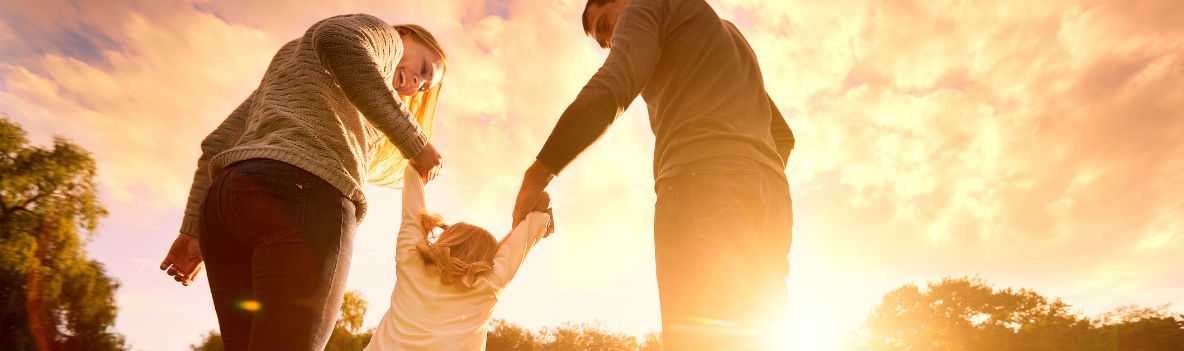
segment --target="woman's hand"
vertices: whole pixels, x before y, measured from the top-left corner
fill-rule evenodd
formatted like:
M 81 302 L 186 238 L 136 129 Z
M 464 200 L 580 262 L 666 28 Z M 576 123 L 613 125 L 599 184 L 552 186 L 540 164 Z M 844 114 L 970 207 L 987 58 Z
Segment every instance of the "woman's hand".
M 165 258 L 161 263 L 159 268 L 178 282 L 186 286 L 194 280 L 203 267 L 204 263 L 200 248 L 198 239 L 189 235 L 179 234 L 172 244 Z
M 425 184 L 431 181 L 437 176 L 440 169 L 443 165 L 443 159 L 431 143 L 426 143 L 420 153 L 409 160 L 409 164 L 419 173 Z

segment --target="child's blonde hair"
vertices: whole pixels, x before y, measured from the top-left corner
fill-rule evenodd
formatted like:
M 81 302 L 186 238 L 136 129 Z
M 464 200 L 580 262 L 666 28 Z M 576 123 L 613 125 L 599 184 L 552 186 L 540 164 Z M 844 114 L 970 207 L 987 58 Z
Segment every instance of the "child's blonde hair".
M 448 286 L 458 283 L 467 288 L 472 288 L 481 274 L 491 271 L 493 262 L 499 243 L 487 230 L 468 223 L 460 222 L 450 225 L 444 224 L 441 216 L 425 213 L 420 216 L 421 223 L 424 230 L 424 240 L 417 247 L 418 252 L 427 264 L 440 273 L 441 281 Z M 427 236 L 436 228 L 444 229 L 436 243 L 428 243 Z

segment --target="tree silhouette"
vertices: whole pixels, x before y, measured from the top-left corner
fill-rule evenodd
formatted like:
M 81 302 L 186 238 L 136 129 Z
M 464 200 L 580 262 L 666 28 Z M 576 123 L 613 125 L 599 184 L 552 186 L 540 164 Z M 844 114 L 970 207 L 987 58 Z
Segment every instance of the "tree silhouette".
M 532 332 L 526 329 L 508 322 L 500 320 L 495 320 L 489 329 L 486 345 L 487 351 L 537 351 L 541 349 L 536 335 Z
M 1168 306 L 1162 306 L 1154 309 L 1141 307 L 1127 306 L 1103 315 L 1095 324 L 1098 326 L 1099 344 L 1106 346 L 1108 350 L 1124 350 L 1139 351 L 1162 350 L 1184 350 L 1184 315 L 1173 315 L 1167 311 Z
M 220 334 L 215 331 L 211 331 L 204 335 L 202 341 L 198 344 L 190 345 L 190 351 L 224 351 L 225 349 Z
M 961 278 L 944 280 L 930 284 L 923 290 L 913 285 L 906 285 L 887 294 L 868 319 L 863 330 L 855 339 L 856 350 L 1017 350 L 1184 350 L 1184 316 L 1173 316 L 1163 311 L 1133 308 L 1117 311 L 1097 320 L 1091 320 L 1072 313 L 1069 305 L 1058 299 L 1048 299 L 1030 290 L 994 289 L 978 279 Z
M 372 330 L 362 332 L 361 330 L 368 303 L 357 291 L 350 291 L 345 293 L 340 315 L 336 323 L 325 349 L 327 351 L 360 351 L 368 344 L 373 334 Z M 224 348 L 220 334 L 215 331 L 209 331 L 202 339 L 200 343 L 190 346 L 190 351 L 222 351 Z
M 341 315 L 336 323 L 325 351 L 339 351 L 362 350 L 372 337 L 373 331 L 368 331 L 362 332 L 361 329 L 368 304 L 361 294 L 355 291 L 350 291 L 345 293 L 344 301 L 341 308 Z
M 572 324 L 544 329 L 540 332 L 534 332 L 505 321 L 498 320 L 493 322 L 488 335 L 486 346 L 486 351 L 570 351 L 583 350 L 606 351 L 656 351 L 661 350 L 661 344 L 656 334 L 649 334 L 641 342 L 637 338 L 620 333 L 608 331 L 593 324 Z
M 98 201 L 94 179 L 96 170 L 95 163 L 87 151 L 64 139 L 56 138 L 51 149 L 29 145 L 24 130 L 6 118 L 0 116 L 0 327 L 0 338 L 7 350 L 125 350 L 123 336 L 110 331 L 117 314 L 113 296 L 119 285 L 106 274 L 102 264 L 87 258 L 83 245 L 106 212 Z

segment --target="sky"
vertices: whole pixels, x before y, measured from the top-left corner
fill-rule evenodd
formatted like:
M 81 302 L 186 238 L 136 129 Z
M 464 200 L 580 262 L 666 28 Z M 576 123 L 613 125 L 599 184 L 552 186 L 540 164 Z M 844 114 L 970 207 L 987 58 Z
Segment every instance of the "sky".
M 768 90 L 798 137 L 788 170 L 795 207 L 794 243 L 790 255 L 790 337 L 798 349 L 835 350 L 887 292 L 899 286 L 964 276 L 978 277 L 998 287 L 1030 288 L 1073 305 L 1081 314 L 1094 315 L 1125 305 L 1160 306 L 1184 301 L 1184 185 L 1184 2 L 1174 0 L 998 1 L 709 0 L 720 16 L 735 22 L 757 52 Z M 258 83 L 274 51 L 321 18 L 344 13 L 371 13 L 391 23 L 420 23 L 439 37 L 450 59 L 433 139 L 448 165 L 428 190 L 429 207 L 449 218 L 478 224 L 505 234 L 518 182 L 560 114 L 607 55 L 583 34 L 579 19 L 583 0 L 460 0 L 311 2 L 290 0 L 210 1 L 122 1 L 0 0 L 0 114 L 21 124 L 37 144 L 48 145 L 54 135 L 66 137 L 94 152 L 102 197 L 109 211 L 87 249 L 119 281 L 117 329 L 136 350 L 182 350 L 217 326 L 204 275 L 191 287 L 178 286 L 156 268 L 177 231 L 201 141 Z M 497 307 L 494 316 L 534 328 L 584 321 L 639 335 L 659 328 L 653 267 L 653 141 L 643 103 L 639 98 L 596 145 L 581 156 L 550 187 L 560 231 L 538 245 Z M 348 286 L 370 300 L 365 326 L 374 327 L 389 304 L 399 191 L 367 187 L 372 211 L 358 231 Z

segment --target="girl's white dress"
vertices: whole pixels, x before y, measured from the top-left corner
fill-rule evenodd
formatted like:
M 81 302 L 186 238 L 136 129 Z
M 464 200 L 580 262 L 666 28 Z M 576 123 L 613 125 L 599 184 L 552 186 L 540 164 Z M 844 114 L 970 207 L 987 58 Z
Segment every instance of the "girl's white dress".
M 447 350 L 485 350 L 487 326 L 499 293 L 512 279 L 530 249 L 544 235 L 551 219 L 548 214 L 537 212 L 531 213 L 504 238 L 494 259 L 492 271 L 481 275 L 473 288 L 442 284 L 439 274 L 426 265 L 416 250 L 416 246 L 424 237 L 419 217 L 425 206 L 422 180 L 411 167 L 407 167 L 404 177 L 402 223 L 397 237 L 396 254 L 396 282 L 389 307 L 376 330 L 365 351 L 420 350 L 442 351 Z

